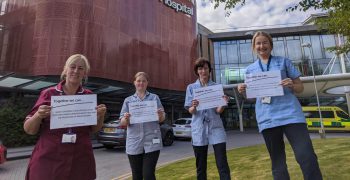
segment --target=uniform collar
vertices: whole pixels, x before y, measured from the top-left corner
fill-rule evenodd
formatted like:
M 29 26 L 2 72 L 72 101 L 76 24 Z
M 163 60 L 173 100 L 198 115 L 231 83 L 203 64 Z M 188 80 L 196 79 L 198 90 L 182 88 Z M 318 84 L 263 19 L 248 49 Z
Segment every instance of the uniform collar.
M 60 93 L 64 94 L 63 88 L 63 84 L 64 85 L 66 81 L 64 80 L 60 82 L 55 86 L 55 90 Z M 83 93 L 85 89 L 80 85 L 76 93 L 77 94 L 81 94 Z
M 145 97 L 149 95 L 150 94 L 146 89 L 145 96 Z M 136 97 L 138 97 L 136 91 L 133 96 Z
M 209 86 L 214 84 L 214 82 L 210 79 L 209 78 L 208 85 Z M 201 87 L 201 82 L 200 82 L 199 78 L 198 78 L 195 83 L 196 84 L 200 85 Z

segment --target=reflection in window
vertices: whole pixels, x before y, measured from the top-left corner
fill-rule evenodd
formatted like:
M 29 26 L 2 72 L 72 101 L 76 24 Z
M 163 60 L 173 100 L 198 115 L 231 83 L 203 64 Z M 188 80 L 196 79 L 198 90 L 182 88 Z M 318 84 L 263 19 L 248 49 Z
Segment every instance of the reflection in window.
M 221 58 L 221 64 L 227 64 L 227 45 L 221 44 L 220 48 Z
M 6 12 L 7 4 L 7 0 L 3 1 L 0 3 L 1 8 L 0 6 L 0 15 L 4 15 Z
M 215 65 L 215 82 L 220 83 L 221 83 L 221 81 L 220 76 L 221 78 L 220 74 L 220 70 L 219 65 Z
M 253 57 L 252 52 L 251 43 L 243 43 L 245 44 L 240 44 L 240 50 L 239 48 L 241 56 L 241 58 L 240 56 L 241 60 L 240 62 L 242 63 L 253 62 Z
M 289 58 L 292 60 L 297 61 L 301 60 L 302 59 L 301 46 L 300 41 L 298 40 L 287 40 L 288 57 Z
M 240 83 L 244 81 L 245 69 L 236 65 L 220 65 L 220 68 L 219 66 L 215 66 L 215 76 L 216 74 L 215 81 L 218 83 L 225 84 L 229 84 Z
M 286 56 L 284 42 L 282 41 L 274 41 L 273 44 L 273 50 L 272 54 L 276 56 L 281 56 L 285 57 Z
M 214 64 L 220 64 L 220 55 L 219 57 L 220 51 L 219 52 L 220 43 L 219 42 L 215 42 L 213 43 L 214 47 Z
M 334 35 L 324 35 L 320 36 L 322 37 L 324 48 L 325 54 L 327 59 L 328 58 L 332 58 L 334 55 L 334 53 L 329 51 L 328 49 L 327 51 L 327 48 L 332 47 L 336 46 L 335 45 L 335 40 Z
M 313 53 L 313 58 L 316 59 L 320 59 L 324 56 L 322 56 L 321 44 L 320 40 L 319 35 L 312 35 L 311 37 L 310 35 L 311 41 L 312 46 L 311 46 Z
M 237 63 L 238 63 L 238 46 L 234 40 L 233 43 L 234 44 L 231 44 L 227 45 L 227 50 L 228 64 Z

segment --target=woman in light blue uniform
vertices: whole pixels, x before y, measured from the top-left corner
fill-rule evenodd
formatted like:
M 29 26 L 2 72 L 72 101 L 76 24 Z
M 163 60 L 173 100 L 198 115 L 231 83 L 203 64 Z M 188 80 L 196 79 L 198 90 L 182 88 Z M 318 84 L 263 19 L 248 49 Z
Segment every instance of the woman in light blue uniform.
M 129 161 L 132 171 L 133 180 L 155 180 L 155 168 L 159 157 L 160 151 L 162 148 L 162 141 L 160 127 L 159 123 L 165 120 L 165 115 L 164 110 L 159 98 L 156 94 L 150 93 L 147 90 L 148 81 L 149 79 L 147 74 L 143 72 L 138 72 L 135 76 L 134 84 L 136 89 L 135 94 L 130 96 L 125 99 L 122 107 L 120 119 L 121 119 L 121 125 L 127 126 L 126 152 L 128 155 Z M 157 110 L 159 121 L 155 121 L 142 123 L 130 124 L 130 117 L 133 115 L 129 113 L 129 103 L 136 102 L 141 102 L 143 101 L 156 101 L 158 110 Z
M 306 121 L 300 104 L 294 93 L 301 93 L 304 88 L 300 78 L 301 74 L 294 66 L 290 60 L 284 57 L 272 56 L 271 53 L 273 46 L 273 42 L 271 36 L 265 32 L 257 31 L 253 37 L 252 46 L 254 52 L 258 55 L 258 59 L 252 64 L 247 67 L 246 74 L 269 71 L 280 71 L 282 76 L 281 86 L 283 86 L 284 94 L 285 95 L 281 96 L 258 98 L 256 100 L 256 117 L 258 124 L 259 130 L 263 135 L 270 157 L 272 164 L 272 173 L 275 180 L 286 180 L 290 179 L 287 167 L 286 161 L 285 146 L 283 136 L 284 134 L 292 146 L 296 159 L 300 166 L 303 173 L 304 179 L 313 180 L 320 180 L 322 177 L 319 167 L 316 154 L 315 154 L 310 137 L 308 133 Z M 246 85 L 241 83 L 238 87 L 239 93 L 245 93 Z
M 198 100 L 193 98 L 193 89 L 199 88 L 207 86 L 216 85 L 216 83 L 210 80 L 211 65 L 209 61 L 203 58 L 196 59 L 194 70 L 195 74 L 199 77 L 193 84 L 188 85 L 186 92 L 186 95 L 184 107 L 192 114 L 191 133 L 192 133 L 192 143 L 196 159 L 197 177 L 198 180 L 207 180 L 207 162 L 208 144 L 212 144 L 214 149 L 216 163 L 221 180 L 230 180 L 230 170 L 227 162 L 226 149 L 226 135 L 222 120 L 221 121 L 220 114 L 224 111 L 224 107 L 220 107 L 203 110 L 197 110 L 196 108 L 199 104 Z M 228 102 L 228 97 L 224 96 L 225 101 Z

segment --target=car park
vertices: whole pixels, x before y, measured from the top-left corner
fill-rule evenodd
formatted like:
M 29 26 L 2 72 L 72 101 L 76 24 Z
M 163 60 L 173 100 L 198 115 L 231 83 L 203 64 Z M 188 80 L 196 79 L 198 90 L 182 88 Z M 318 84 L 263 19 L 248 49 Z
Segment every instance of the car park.
M 120 125 L 120 120 L 115 120 L 104 124 L 101 130 L 98 132 L 97 139 L 99 143 L 103 144 L 105 148 L 110 149 L 114 148 L 115 147 L 125 147 L 126 143 L 126 141 L 127 127 L 123 126 Z M 162 138 L 163 145 L 165 146 L 169 146 L 173 144 L 174 139 L 174 135 L 172 127 L 168 124 L 162 123 L 160 126 Z
M 6 162 L 7 154 L 7 148 L 3 145 L 1 139 L 0 141 L 0 164 L 2 164 Z
M 173 125 L 174 136 L 177 138 L 191 138 L 191 126 L 192 118 L 180 118 L 176 120 Z

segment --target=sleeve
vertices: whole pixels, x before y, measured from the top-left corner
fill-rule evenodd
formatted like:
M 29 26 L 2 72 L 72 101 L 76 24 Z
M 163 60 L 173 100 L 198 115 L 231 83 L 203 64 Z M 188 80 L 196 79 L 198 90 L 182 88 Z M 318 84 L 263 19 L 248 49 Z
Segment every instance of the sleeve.
M 26 119 L 27 119 L 33 116 L 41 105 L 46 105 L 50 106 L 51 102 L 51 96 L 49 92 L 49 90 L 45 89 L 47 90 L 45 90 L 41 92 L 39 97 L 34 106 L 31 110 L 26 117 Z
M 301 74 L 297 68 L 295 67 L 290 59 L 285 58 L 285 64 L 287 76 L 288 77 L 292 79 L 295 79 L 301 76 Z
M 185 99 L 184 108 L 187 110 L 191 107 L 193 98 L 193 91 L 191 85 L 188 85 L 186 90 L 186 94 Z
M 161 103 L 160 99 L 158 95 L 154 95 L 156 96 L 157 106 L 158 110 L 159 108 L 163 108 L 164 109 L 163 105 Z
M 247 74 L 251 74 L 250 66 L 248 66 L 245 70 L 244 74 L 246 77 Z
M 120 119 L 122 119 L 124 115 L 124 113 L 129 112 L 129 107 L 128 109 L 129 106 L 128 105 L 129 103 L 128 98 L 126 98 L 123 103 L 122 108 L 120 112 L 119 120 Z

